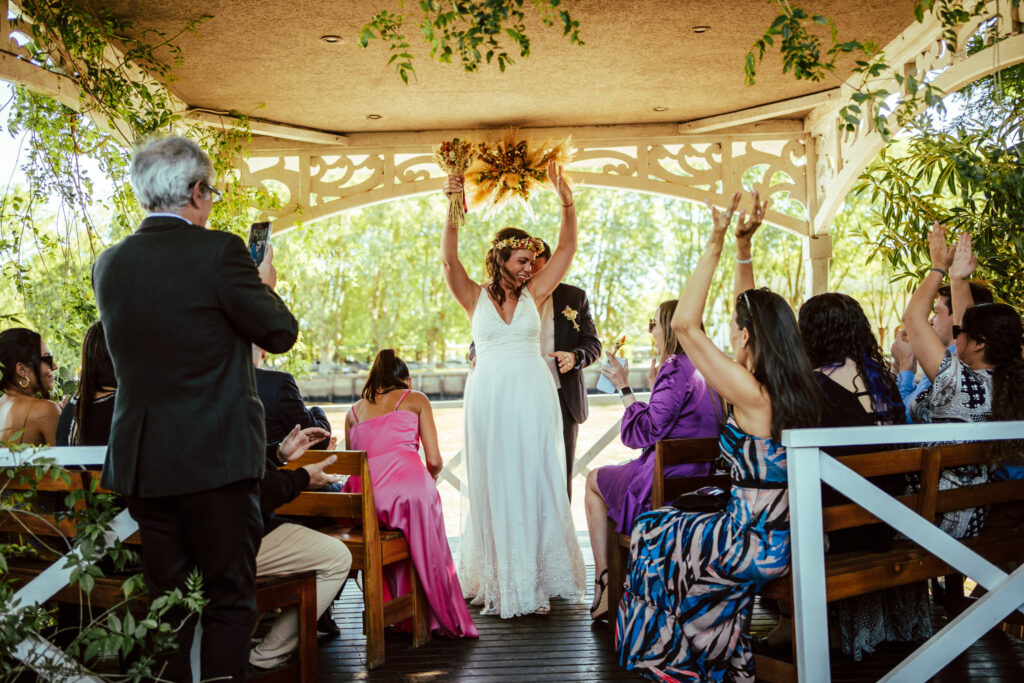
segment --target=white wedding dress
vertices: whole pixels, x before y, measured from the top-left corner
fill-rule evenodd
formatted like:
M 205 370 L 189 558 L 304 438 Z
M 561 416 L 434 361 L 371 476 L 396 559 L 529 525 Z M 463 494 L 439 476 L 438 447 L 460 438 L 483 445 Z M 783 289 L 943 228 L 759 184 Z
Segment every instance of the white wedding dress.
M 560 408 L 551 371 L 540 353 L 540 318 L 535 303 L 525 287 L 510 324 L 506 324 L 482 287 L 472 318 L 472 334 L 476 345 L 477 363 L 466 384 L 464 405 L 464 450 L 468 489 L 469 507 L 459 547 L 458 573 L 464 595 L 483 608 L 481 614 L 498 614 L 503 618 L 531 613 L 548 605 L 551 596 L 581 600 L 585 591 L 585 566 L 577 540 L 565 487 L 565 462 Z

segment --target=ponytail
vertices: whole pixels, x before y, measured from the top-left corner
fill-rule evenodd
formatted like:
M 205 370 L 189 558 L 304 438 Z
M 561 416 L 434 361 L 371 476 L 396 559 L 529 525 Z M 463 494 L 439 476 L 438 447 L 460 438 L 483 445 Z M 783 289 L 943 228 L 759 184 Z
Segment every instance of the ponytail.
M 406 383 L 410 377 L 409 371 L 405 362 L 397 356 L 394 349 L 387 348 L 379 351 L 370 370 L 369 375 L 361 393 L 361 397 L 366 399 L 369 403 L 374 403 L 377 395 L 396 389 L 403 389 L 407 387 Z

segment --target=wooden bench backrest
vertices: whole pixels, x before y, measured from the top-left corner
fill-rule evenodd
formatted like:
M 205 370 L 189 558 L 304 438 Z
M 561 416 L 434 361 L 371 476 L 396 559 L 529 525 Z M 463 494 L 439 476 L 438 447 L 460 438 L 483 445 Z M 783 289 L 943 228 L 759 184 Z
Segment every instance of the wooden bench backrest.
M 50 511 L 27 513 L 6 510 L 0 512 L 0 532 L 23 534 L 31 533 L 37 536 L 57 537 L 58 536 L 71 537 L 75 535 L 74 523 L 66 519 L 57 520 L 56 510 L 65 511 L 64 496 L 49 496 Z M 47 475 L 37 479 L 37 467 L 27 466 L 18 468 L 10 468 L 0 472 L 0 490 L 21 492 L 33 490 L 53 494 L 65 494 L 88 488 L 88 482 L 85 473 L 79 470 L 62 470 L 58 477 Z M 85 505 L 84 500 L 77 500 L 73 507 L 81 512 Z
M 919 493 L 897 496 L 899 501 L 926 519 L 933 519 L 936 515 L 956 510 L 1024 499 L 1024 481 L 993 482 L 959 487 L 940 491 L 937 487 L 942 470 L 951 467 L 988 463 L 990 459 L 990 443 L 953 444 L 886 451 L 840 457 L 839 462 L 865 477 L 874 477 L 886 475 L 920 473 L 921 487 Z M 844 503 L 825 507 L 823 511 L 824 531 L 830 531 L 855 527 L 878 522 L 877 518 L 854 503 Z
M 318 463 L 332 455 L 338 456 L 336 462 L 324 468 L 326 473 L 361 477 L 361 493 L 352 493 L 305 491 L 294 500 L 278 508 L 276 513 L 294 516 L 327 517 L 339 517 L 360 520 L 366 537 L 379 538 L 379 529 L 374 502 L 372 483 L 367 459 L 365 451 L 308 451 L 299 458 L 284 465 L 284 469 L 296 469 L 305 465 Z
M 728 475 L 711 475 L 704 477 L 665 477 L 665 470 L 673 465 L 713 462 L 719 457 L 719 441 L 717 437 L 687 439 L 666 439 L 657 442 L 655 448 L 655 461 L 651 499 L 651 508 L 656 509 L 675 499 L 678 495 L 706 486 L 717 486 L 725 490 L 730 489 L 730 480 Z

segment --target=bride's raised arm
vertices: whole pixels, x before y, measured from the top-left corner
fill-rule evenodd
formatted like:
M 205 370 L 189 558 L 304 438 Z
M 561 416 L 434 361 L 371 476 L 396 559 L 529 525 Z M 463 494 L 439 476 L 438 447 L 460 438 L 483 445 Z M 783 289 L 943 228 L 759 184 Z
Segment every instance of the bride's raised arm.
M 447 217 L 446 222 L 442 233 L 441 250 L 444 275 L 446 283 L 456 300 L 471 317 L 480 291 L 480 286 L 470 279 L 458 255 L 458 227 Z M 451 194 L 462 191 L 464 180 L 463 176 L 447 176 L 443 189 L 445 196 L 450 198 Z
M 548 177 L 559 197 L 562 205 L 562 219 L 558 242 L 545 268 L 530 280 L 529 288 L 532 296 L 538 302 L 547 298 L 562 280 L 568 271 L 577 248 L 577 220 L 572 191 L 564 177 L 563 169 L 557 166 L 554 161 L 550 161 L 547 168 Z

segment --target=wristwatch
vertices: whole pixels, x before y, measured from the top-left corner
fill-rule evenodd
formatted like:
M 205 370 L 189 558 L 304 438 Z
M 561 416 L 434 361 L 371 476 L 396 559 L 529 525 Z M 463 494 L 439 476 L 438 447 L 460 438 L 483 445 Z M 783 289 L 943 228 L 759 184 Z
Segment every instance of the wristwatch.
M 623 398 L 624 397 L 628 395 L 632 395 L 633 393 L 632 389 L 628 386 L 625 386 L 620 389 L 620 394 Z

